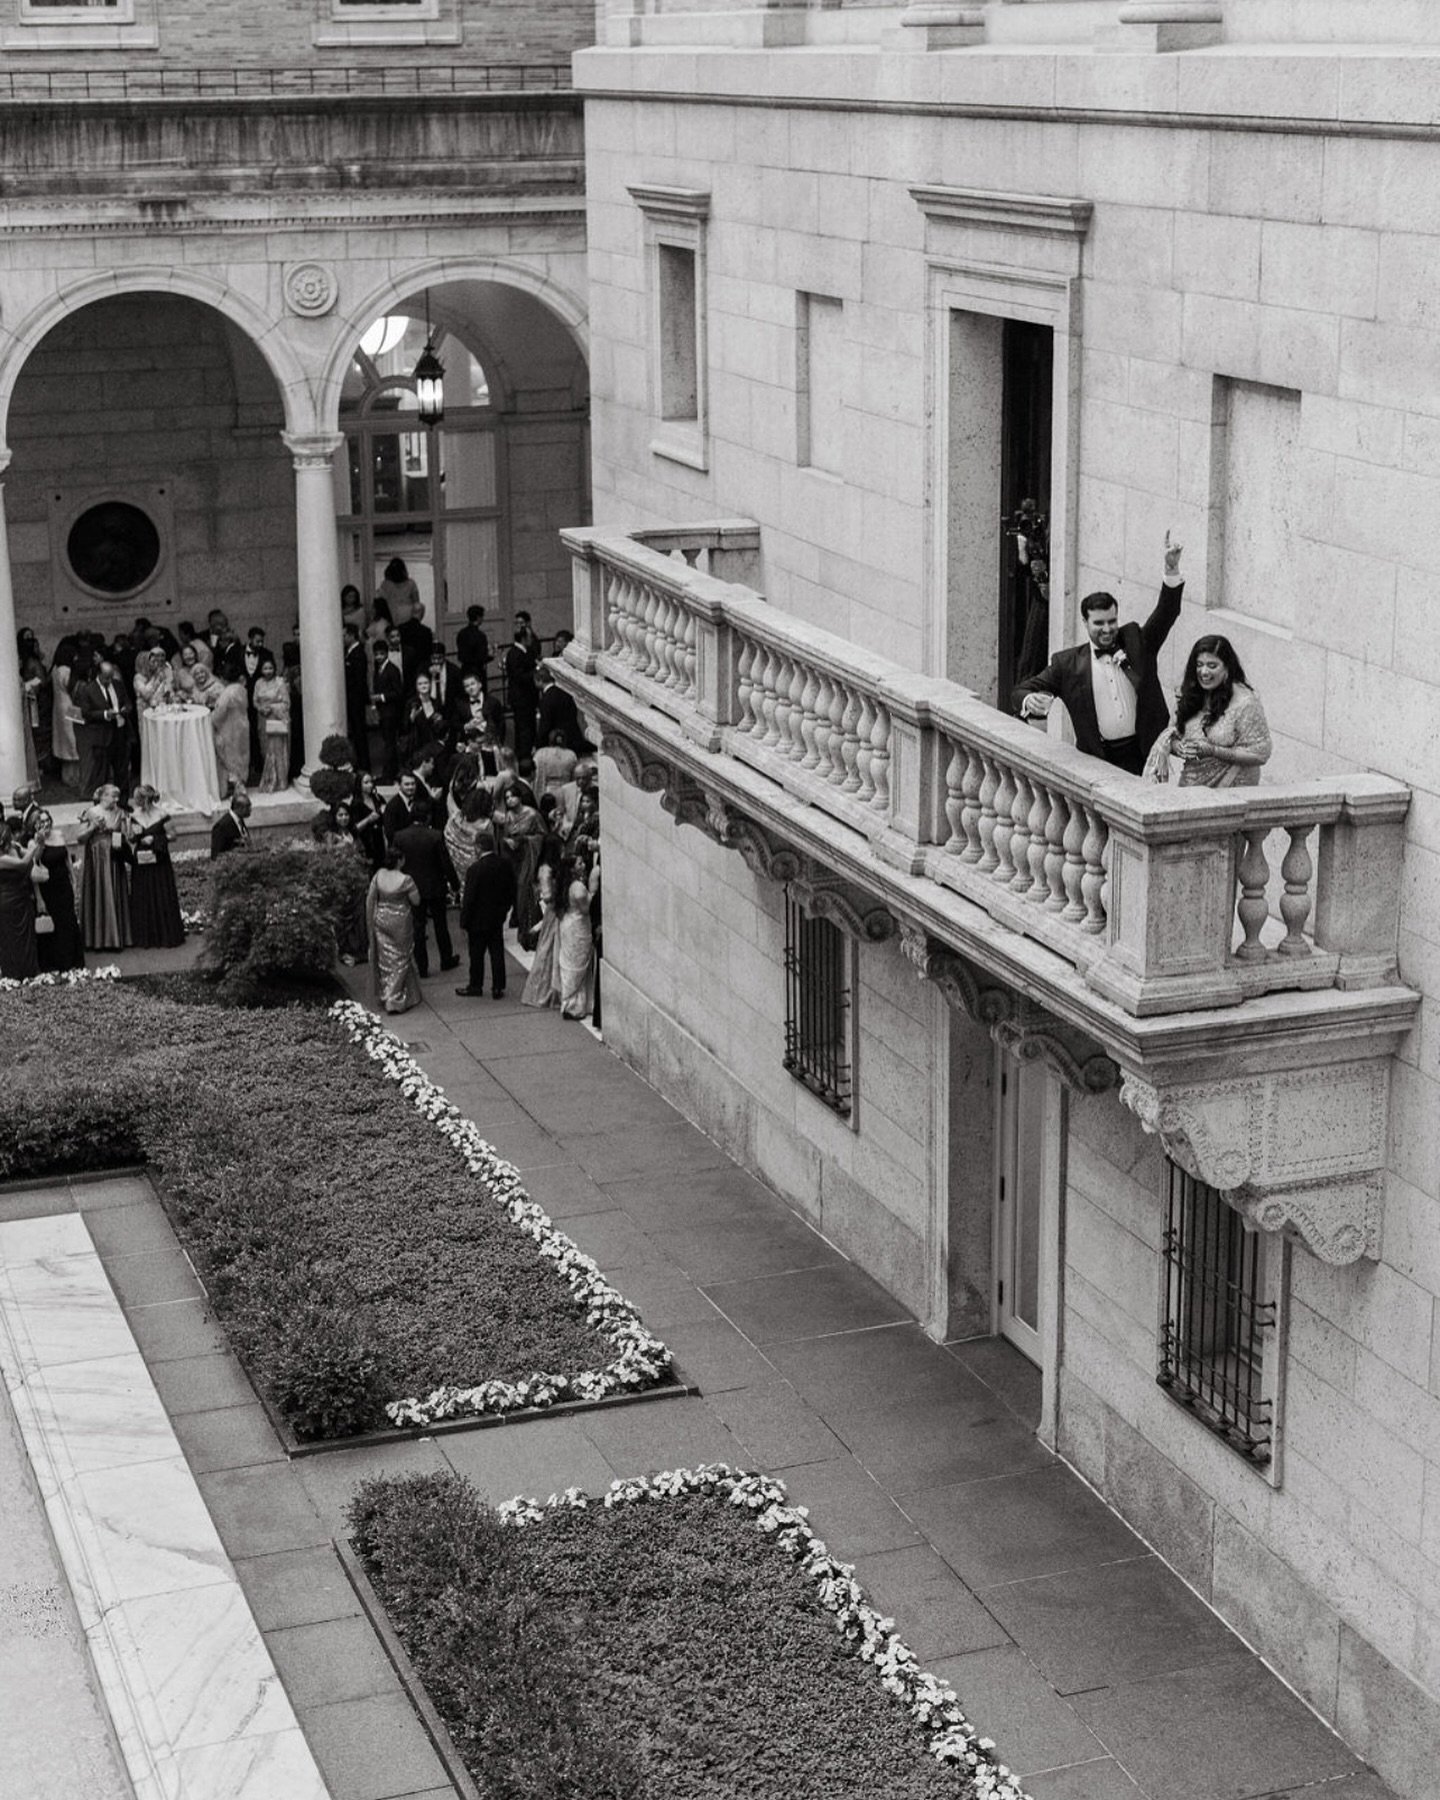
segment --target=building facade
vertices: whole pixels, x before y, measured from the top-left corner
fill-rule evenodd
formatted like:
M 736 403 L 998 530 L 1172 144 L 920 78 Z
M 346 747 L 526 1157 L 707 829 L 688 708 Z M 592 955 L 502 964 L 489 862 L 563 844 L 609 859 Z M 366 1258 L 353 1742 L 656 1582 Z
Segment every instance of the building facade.
M 137 615 L 171 627 L 220 607 L 239 631 L 263 624 L 273 647 L 298 634 L 304 668 L 305 741 L 312 751 L 344 722 L 339 587 L 352 580 L 369 596 L 392 555 L 406 559 L 439 633 L 452 639 L 470 604 L 484 604 L 499 642 L 518 607 L 549 633 L 568 616 L 569 568 L 556 531 L 588 513 L 582 116 L 570 86 L 570 53 L 593 37 L 593 9 L 579 0 L 542 7 L 463 0 L 271 0 L 228 11 L 142 0 L 6 0 L 0 30 L 0 130 L 6 174 L 0 205 L 0 451 L 8 544 L 0 543 L 0 690 L 15 693 L 15 629 L 30 626 L 47 652 L 70 630 L 127 630 Z M 428 340 L 445 366 L 445 420 L 429 432 L 417 420 L 413 367 Z M 0 790 L 23 780 L 25 743 L 19 705 L 0 705 Z
M 601 45 L 576 59 L 585 105 L 595 527 L 573 533 L 576 638 L 563 676 L 604 732 L 606 1039 L 945 1338 L 1001 1332 L 1042 1367 L 1045 1436 L 1400 1792 L 1433 1795 L 1440 1728 L 1440 1035 L 1440 675 L 1431 520 L 1440 515 L 1440 154 L 1433 100 L 1440 17 L 1404 0 L 1017 0 L 909 6 L 611 0 Z M 1183 544 L 1184 606 L 1161 661 L 1168 692 L 1202 632 L 1228 636 L 1267 708 L 1275 749 L 1258 788 L 1142 786 L 1008 711 L 1015 676 L 1081 635 L 1079 597 L 1108 589 L 1131 618 L 1154 606 L 1167 531 Z

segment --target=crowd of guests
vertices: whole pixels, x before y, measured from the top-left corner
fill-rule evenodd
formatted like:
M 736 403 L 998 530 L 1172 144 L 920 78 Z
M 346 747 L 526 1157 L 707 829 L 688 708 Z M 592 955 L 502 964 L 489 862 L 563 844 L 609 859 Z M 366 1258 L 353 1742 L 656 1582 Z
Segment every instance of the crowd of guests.
M 113 784 L 127 795 L 140 769 L 141 720 L 148 709 L 179 703 L 203 705 L 209 711 L 222 792 L 237 783 L 275 792 L 287 787 L 303 765 L 299 639 L 285 642 L 278 656 L 267 644 L 264 626 L 251 626 L 242 643 L 222 610 L 214 609 L 202 632 L 183 620 L 174 631 L 141 617 L 128 632 L 108 638 L 83 630 L 61 637 L 48 663 L 33 629 L 23 628 L 17 635 L 22 689 L 26 711 L 28 773 L 37 780 L 44 776 L 82 794 Z
M 85 967 L 86 951 L 175 947 L 185 936 L 171 856 L 169 831 L 159 795 L 151 787 L 137 786 L 126 805 L 116 784 L 102 784 L 81 814 L 74 852 L 33 785 L 16 791 L 11 812 L 0 820 L 0 977 L 20 979 Z

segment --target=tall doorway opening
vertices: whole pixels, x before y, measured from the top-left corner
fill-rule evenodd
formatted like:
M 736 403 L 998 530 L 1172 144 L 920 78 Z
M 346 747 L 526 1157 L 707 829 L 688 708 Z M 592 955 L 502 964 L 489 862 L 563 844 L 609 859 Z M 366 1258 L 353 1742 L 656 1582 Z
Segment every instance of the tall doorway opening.
M 996 1088 L 998 1094 L 995 1229 L 995 1312 L 998 1331 L 1030 1360 L 1042 1365 L 1041 1302 L 1041 1257 L 1045 1187 L 1046 1077 L 1042 1065 L 1023 1062 L 1007 1051 L 997 1049 Z
M 1007 318 L 1002 331 L 1002 415 L 1000 505 L 1001 514 L 997 686 L 1004 707 L 1015 684 L 1038 672 L 1049 658 L 1051 464 L 1054 333 L 1050 327 Z

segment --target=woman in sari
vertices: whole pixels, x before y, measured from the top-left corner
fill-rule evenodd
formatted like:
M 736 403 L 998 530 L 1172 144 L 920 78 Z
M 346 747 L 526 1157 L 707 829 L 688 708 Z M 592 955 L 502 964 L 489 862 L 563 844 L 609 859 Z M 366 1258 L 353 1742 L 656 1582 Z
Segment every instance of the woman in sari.
M 422 998 L 415 958 L 415 911 L 421 900 L 415 883 L 404 871 L 404 855 L 392 847 L 385 854 L 384 863 L 374 876 L 367 894 L 366 917 L 373 996 L 387 1014 L 398 1014 L 413 1008 Z
M 563 1017 L 581 1020 L 588 1018 L 594 1007 L 595 951 L 590 913 L 591 891 L 584 876 L 584 864 L 577 863 L 572 866 L 564 910 L 560 917 L 557 957 L 560 1009 Z
M 250 754 L 249 708 L 242 666 L 233 656 L 223 668 L 221 690 L 212 710 L 211 723 L 214 735 L 221 793 L 247 785 Z
M 274 655 L 266 651 L 261 658 L 253 695 L 255 709 L 259 717 L 263 748 L 263 764 L 258 791 L 269 793 L 283 791 L 289 784 L 290 720 L 291 691 L 288 683 L 279 676 Z
M 82 812 L 77 840 L 84 846 L 81 887 L 81 910 L 84 946 L 91 950 L 116 950 L 126 948 L 132 942 L 127 864 L 130 853 L 124 812 L 118 787 L 106 784 L 96 791 L 93 804 Z
M 1218 787 L 1259 785 L 1261 768 L 1273 751 L 1263 703 L 1247 682 L 1244 669 L 1230 639 L 1218 634 L 1199 637 L 1191 650 L 1177 696 L 1175 728 L 1161 733 L 1147 759 L 1145 772 L 1155 780 L 1168 780 L 1170 756 L 1180 758 L 1179 784 Z
M 443 834 L 462 890 L 468 870 L 480 853 L 480 840 L 488 834 L 493 808 L 489 789 L 480 774 L 478 762 L 471 754 L 462 755 L 453 775 L 447 797 L 447 818 Z
M 542 861 L 537 871 L 536 886 L 536 901 L 541 910 L 541 921 L 531 967 L 521 998 L 523 1005 L 548 1008 L 559 1004 L 558 941 L 562 915 L 565 911 L 567 886 L 562 884 L 562 878 L 568 878 L 569 867 Z
M 539 919 L 536 902 L 536 878 L 545 836 L 545 823 L 537 809 L 526 802 L 519 784 L 507 788 L 499 821 L 502 839 L 512 855 L 516 887 L 513 917 L 516 929 L 522 941 L 532 936 Z
M 43 810 L 36 815 L 34 841 L 40 847 L 38 859 L 48 879 L 39 890 L 37 904 L 51 921 L 49 928 L 41 927 L 37 917 L 37 954 L 40 973 L 61 972 L 86 966 L 69 853 L 63 833 L 55 825 L 50 812 Z
M 223 691 L 223 685 L 213 672 L 213 668 L 197 656 L 196 661 L 188 665 L 191 685 L 188 697 L 193 703 L 204 705 L 213 713 Z
M 80 779 L 79 754 L 75 738 L 75 725 L 80 716 L 79 710 L 70 697 L 74 659 L 77 647 L 74 638 L 66 636 L 57 646 L 51 670 L 52 702 L 52 753 L 60 765 L 60 780 L 68 788 L 78 788 Z

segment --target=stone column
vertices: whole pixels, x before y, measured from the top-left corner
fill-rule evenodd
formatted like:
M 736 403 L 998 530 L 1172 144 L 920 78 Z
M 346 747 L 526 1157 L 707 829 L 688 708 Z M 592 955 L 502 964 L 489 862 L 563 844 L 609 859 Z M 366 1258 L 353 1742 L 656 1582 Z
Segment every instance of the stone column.
M 302 665 L 303 716 L 306 758 L 303 780 L 318 764 L 318 748 L 327 736 L 347 730 L 343 662 L 343 627 L 339 604 L 340 578 L 332 470 L 334 454 L 345 441 L 339 433 L 283 434 L 283 440 L 294 458 L 296 492 L 297 597 Z
M 21 689 L 16 638 L 17 629 L 4 506 L 3 481 L 0 481 L 0 794 L 7 799 L 27 778 L 26 740 L 28 727 Z M 0 447 L 0 478 L 8 467 L 11 457 L 9 447 Z

